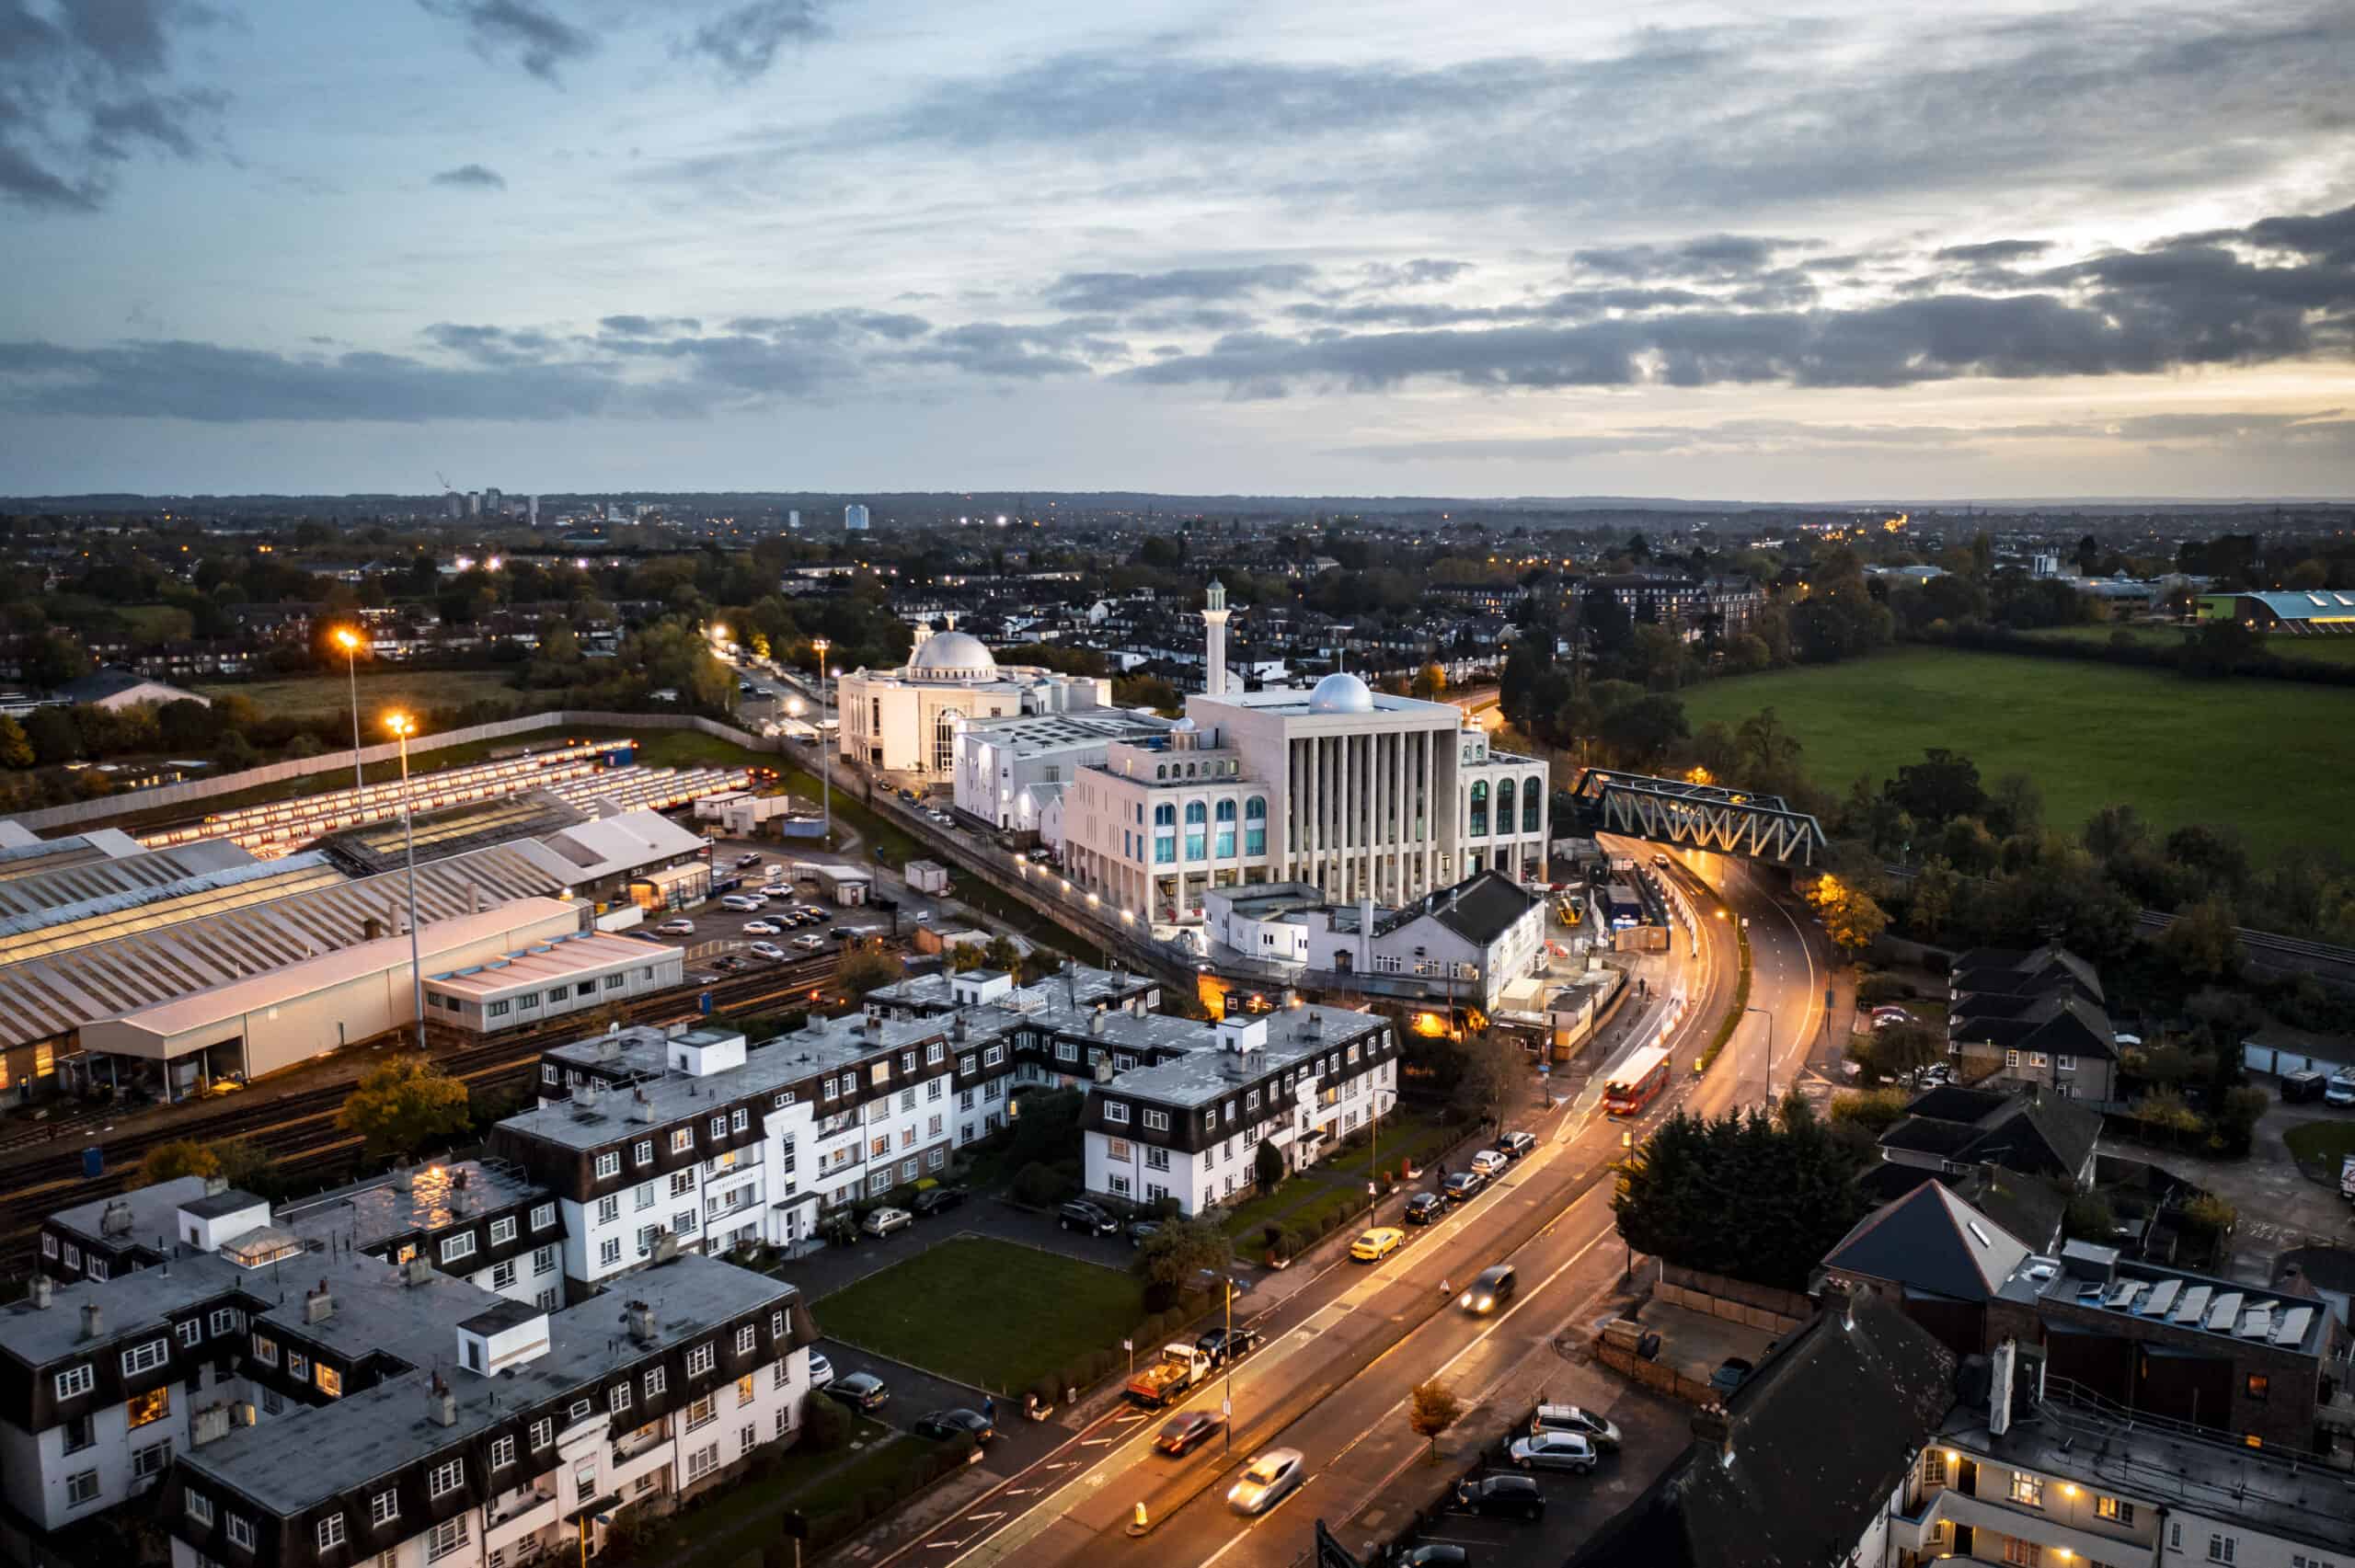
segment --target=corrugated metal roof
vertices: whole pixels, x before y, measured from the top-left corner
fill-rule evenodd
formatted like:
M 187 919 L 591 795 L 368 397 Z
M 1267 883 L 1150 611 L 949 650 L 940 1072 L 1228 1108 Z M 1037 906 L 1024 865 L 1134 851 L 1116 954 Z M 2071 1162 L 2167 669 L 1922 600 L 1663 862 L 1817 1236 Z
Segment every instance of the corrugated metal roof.
M 94 1019 L 116 1017 L 213 987 L 226 985 L 363 941 L 363 920 L 375 919 L 386 933 L 399 928 L 406 916 L 406 875 L 396 871 L 141 932 L 120 939 L 0 967 L 0 1043 L 15 1045 L 57 1036 Z M 524 841 L 420 864 L 417 875 L 418 915 L 427 923 L 520 898 L 551 895 L 571 885 L 570 871 L 536 842 Z

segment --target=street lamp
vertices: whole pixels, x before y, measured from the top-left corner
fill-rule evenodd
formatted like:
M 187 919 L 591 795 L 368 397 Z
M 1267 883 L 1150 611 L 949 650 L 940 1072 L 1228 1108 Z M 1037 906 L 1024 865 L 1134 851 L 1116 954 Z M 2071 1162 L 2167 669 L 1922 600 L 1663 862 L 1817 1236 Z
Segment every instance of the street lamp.
M 1756 1013 L 1766 1019 L 1765 1097 L 1765 1101 L 1770 1110 L 1774 1103 L 1773 1085 L 1774 1058 L 1772 1041 L 1773 1014 L 1766 1010 L 1753 1006 L 1744 1006 L 1744 1013 Z
M 364 787 L 361 757 L 361 721 L 357 704 L 356 685 L 356 653 L 362 639 L 351 627 L 339 627 L 333 634 L 333 641 L 347 653 L 351 705 L 356 796 Z M 355 810 L 360 803 L 356 797 Z
M 823 840 L 831 845 L 831 810 L 830 743 L 823 728 L 828 704 L 828 674 L 826 658 L 831 645 L 827 638 L 816 638 L 811 645 L 818 656 L 821 684 L 816 719 L 821 766 L 821 788 L 823 798 Z M 841 733 L 838 721 L 837 737 Z
M 414 718 L 396 713 L 386 715 L 385 726 L 396 738 L 399 750 L 403 824 L 406 846 L 408 918 L 412 964 L 413 1000 L 419 1052 L 427 1051 L 425 1010 L 423 1001 L 416 890 L 412 803 L 409 793 L 406 742 L 416 728 Z

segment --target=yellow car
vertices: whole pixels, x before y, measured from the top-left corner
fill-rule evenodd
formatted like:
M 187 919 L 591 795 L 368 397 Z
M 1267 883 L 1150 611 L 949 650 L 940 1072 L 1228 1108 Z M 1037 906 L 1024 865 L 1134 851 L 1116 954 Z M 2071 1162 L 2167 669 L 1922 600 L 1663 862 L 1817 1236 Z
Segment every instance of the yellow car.
M 1396 1228 L 1383 1227 L 1368 1230 L 1357 1240 L 1350 1249 L 1350 1256 L 1359 1261 L 1376 1262 L 1402 1247 L 1405 1241 L 1405 1231 Z

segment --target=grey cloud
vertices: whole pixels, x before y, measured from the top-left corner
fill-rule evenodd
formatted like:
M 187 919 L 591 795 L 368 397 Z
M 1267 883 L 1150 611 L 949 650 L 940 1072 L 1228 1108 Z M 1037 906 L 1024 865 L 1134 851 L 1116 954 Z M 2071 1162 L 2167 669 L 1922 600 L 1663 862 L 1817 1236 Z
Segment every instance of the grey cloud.
M 1198 306 L 1175 310 L 1156 311 L 1130 317 L 1128 324 L 1135 329 L 1160 332 L 1180 331 L 1229 332 L 1246 329 L 1257 324 L 1250 313 L 1217 306 Z
M 851 309 L 787 315 L 737 317 L 727 324 L 730 331 L 806 343 L 836 343 L 869 336 L 891 341 L 903 341 L 921 337 L 932 329 L 931 322 L 912 315 Z
M 749 0 L 696 29 L 682 47 L 682 52 L 708 58 L 728 74 L 741 82 L 765 74 L 787 41 L 816 37 L 824 31 L 816 0 Z
M 1666 246 L 1647 245 L 1574 251 L 1570 259 L 1583 270 L 1636 280 L 1670 280 L 1720 281 L 1744 279 L 1771 268 L 1781 250 L 1807 248 L 1814 242 L 1719 234 Z
M 214 20 L 214 13 L 185 0 L 122 0 L 64 6 L 57 15 L 27 0 L 0 0 L 0 198 L 34 210 L 95 212 L 111 197 L 120 166 L 146 152 L 190 159 L 201 155 L 228 98 L 216 89 L 177 86 L 169 81 L 174 47 L 180 37 Z
M 430 180 L 431 184 L 452 188 L 503 190 L 508 188 L 506 178 L 480 163 L 470 163 L 433 174 Z
M 1934 253 L 1934 259 L 1974 265 L 1991 265 L 2005 266 L 2040 256 L 2052 248 L 2049 241 L 2005 240 L 1944 247 Z
M 1241 299 L 1267 291 L 1296 290 L 1306 287 L 1315 277 L 1315 269 L 1303 264 L 1280 263 L 1232 268 L 1177 269 L 1155 273 L 1112 272 L 1065 272 L 1046 289 L 1046 299 L 1059 309 L 1084 311 L 1117 312 L 1173 301 L 1201 303 Z
M 1475 264 L 1468 261 L 1439 258 L 1417 258 L 1401 263 L 1372 262 L 1363 265 L 1359 270 L 1362 287 L 1380 290 L 1448 283 L 1476 269 Z
M 419 4 L 431 14 L 461 23 L 473 51 L 486 61 L 496 62 L 511 55 L 527 73 L 553 85 L 558 81 L 558 67 L 592 56 L 599 45 L 594 36 L 530 0 L 419 0 Z
M 921 347 L 902 350 L 898 357 L 907 363 L 944 365 L 984 377 L 1033 379 L 1051 375 L 1089 374 L 1093 361 L 1127 358 L 1126 343 L 1100 336 L 1106 323 L 1085 318 L 1039 326 L 1025 326 L 991 322 L 969 324 L 943 330 Z
M 684 333 L 700 333 L 702 322 L 695 317 L 652 317 L 641 315 L 615 315 L 601 318 L 598 325 L 603 332 L 618 337 L 634 338 L 663 337 Z

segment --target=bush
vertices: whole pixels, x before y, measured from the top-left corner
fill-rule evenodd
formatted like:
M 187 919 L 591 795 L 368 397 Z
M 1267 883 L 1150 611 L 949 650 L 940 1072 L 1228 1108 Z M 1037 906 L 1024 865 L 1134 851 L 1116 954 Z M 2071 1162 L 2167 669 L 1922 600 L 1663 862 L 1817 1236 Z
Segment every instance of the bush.
M 1178 1287 L 1166 1281 L 1149 1281 L 1143 1289 L 1143 1304 L 1149 1312 L 1165 1309 L 1175 1299 L 1178 1292 Z
M 1915 988 L 1895 976 L 1878 972 L 1861 978 L 1856 986 L 1856 1001 L 1859 1006 L 1871 1007 L 1897 1001 L 1913 996 Z
M 1012 1191 L 1016 1202 L 1037 1207 L 1044 1207 L 1058 1201 L 1063 1189 L 1063 1179 L 1051 1166 L 1040 1162 L 1033 1162 L 1023 1167 L 1015 1177 Z
M 855 1509 L 844 1508 L 820 1515 L 810 1520 L 810 1539 L 809 1544 L 813 1550 L 826 1547 L 845 1539 L 857 1530 L 863 1522 Z
M 813 1453 L 834 1452 L 846 1443 L 855 1428 L 855 1418 L 844 1405 L 815 1389 L 804 1395 L 800 1427 L 797 1446 Z

